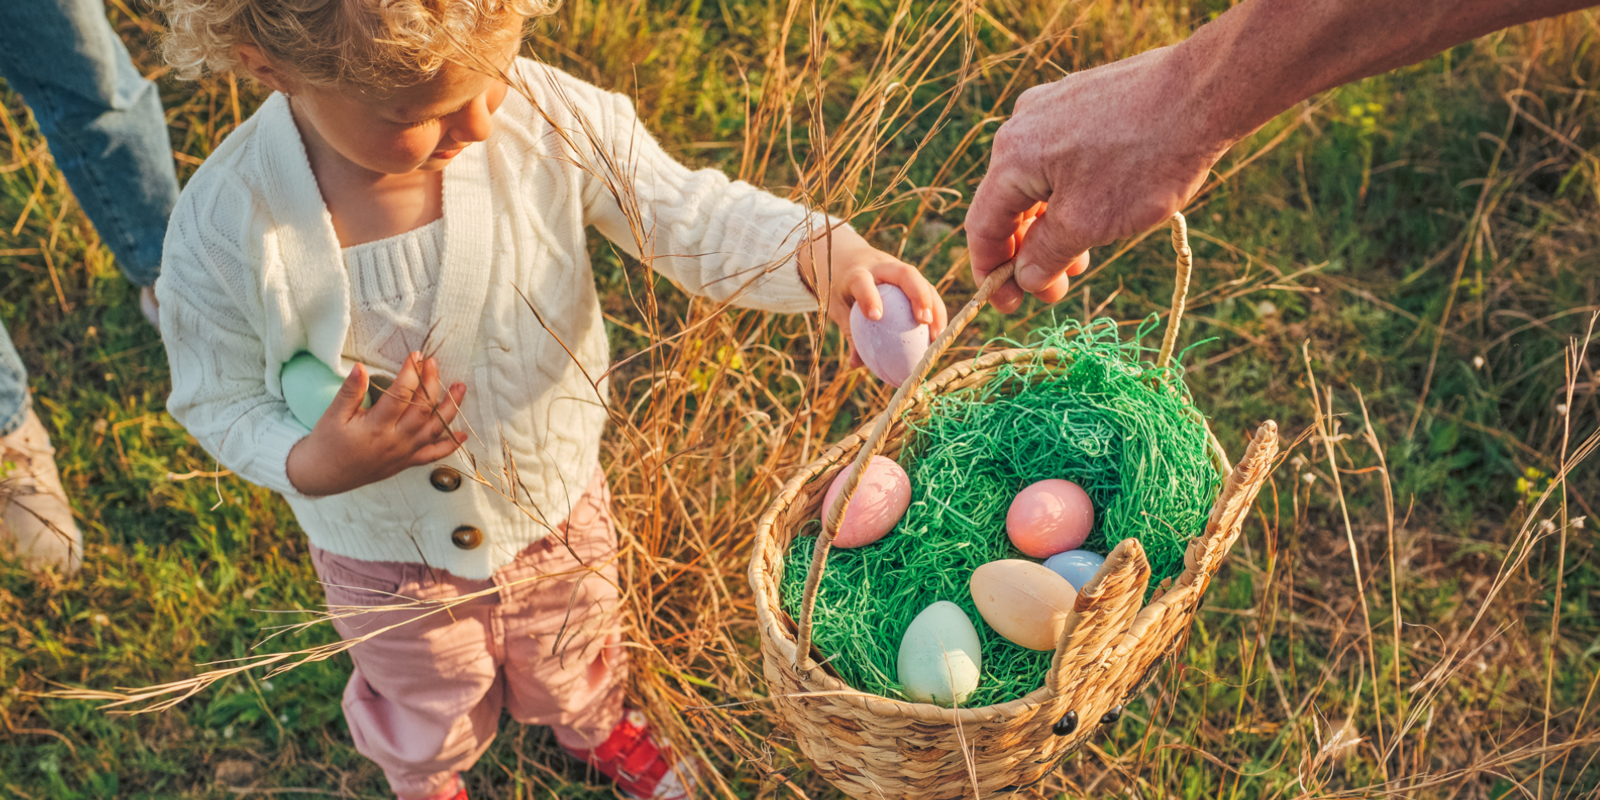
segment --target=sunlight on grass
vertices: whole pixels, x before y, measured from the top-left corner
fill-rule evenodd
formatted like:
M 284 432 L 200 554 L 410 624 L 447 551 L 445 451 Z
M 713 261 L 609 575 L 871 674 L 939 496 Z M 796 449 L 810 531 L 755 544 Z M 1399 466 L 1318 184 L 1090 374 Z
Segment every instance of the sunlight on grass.
M 1188 210 L 1197 263 L 1182 346 L 1197 403 L 1231 452 L 1262 419 L 1278 419 L 1288 450 L 1180 654 L 1111 733 L 1071 758 L 1037 796 L 1229 798 L 1401 795 L 1432 798 L 1577 797 L 1600 786 L 1595 690 L 1600 679 L 1600 569 L 1594 552 L 1600 472 L 1586 452 L 1600 418 L 1596 349 L 1582 338 L 1600 301 L 1600 119 L 1591 88 L 1600 77 L 1593 13 L 1489 37 L 1414 67 L 1332 91 L 1287 114 L 1239 146 Z M 338 706 L 349 664 L 340 656 L 275 675 L 237 673 L 168 712 L 126 716 L 40 691 L 137 689 L 192 678 L 210 662 L 314 648 L 338 639 L 328 625 L 303 626 L 257 647 L 273 628 L 324 610 L 304 540 L 284 502 L 219 470 L 163 410 L 168 381 L 163 351 L 111 259 L 74 203 L 19 97 L 0 93 L 0 308 L 22 355 L 88 542 L 84 573 L 68 581 L 0 567 L 0 794 L 25 798 L 226 797 L 297 788 L 335 797 L 386 797 L 380 772 L 354 752 Z M 1026 87 L 1176 40 L 1227 3 L 1075 4 L 587 2 L 537 24 L 529 51 L 579 76 L 638 98 L 642 117 L 673 153 L 846 216 L 873 242 L 922 267 L 955 307 L 972 292 L 959 226 L 996 128 Z M 784 478 L 882 408 L 889 394 L 863 372 L 846 370 L 836 336 L 814 319 L 763 316 L 693 300 L 597 241 L 594 267 L 618 365 L 612 384 L 619 415 L 603 451 L 614 488 L 635 653 L 635 692 L 680 743 L 713 761 L 720 797 L 835 797 L 766 715 L 752 601 L 744 576 L 756 519 Z M 1138 319 L 1164 308 L 1173 278 L 1163 236 L 1097 252 L 1098 265 L 1059 306 L 980 316 L 953 355 L 1060 317 Z M 151 47 L 159 24 L 114 1 L 111 16 L 146 74 L 159 74 L 183 178 L 262 100 L 258 89 L 224 79 L 175 83 Z M 495 746 L 468 778 L 474 798 L 611 797 L 562 756 L 546 732 L 505 722 Z

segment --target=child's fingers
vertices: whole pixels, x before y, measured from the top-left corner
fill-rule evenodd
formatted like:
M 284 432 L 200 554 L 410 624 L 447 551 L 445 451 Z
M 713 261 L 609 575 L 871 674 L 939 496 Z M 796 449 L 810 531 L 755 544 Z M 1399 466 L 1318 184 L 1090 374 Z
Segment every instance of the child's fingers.
M 930 326 L 930 338 L 936 336 L 948 325 L 948 310 L 942 298 L 930 284 L 929 288 L 933 295 L 933 320 Z
M 374 406 L 373 411 L 379 420 L 393 424 L 398 422 L 408 409 L 414 394 L 419 384 L 418 364 L 421 354 L 413 353 L 408 356 L 396 378 Z
M 453 385 L 447 395 L 420 415 L 420 420 L 415 427 L 411 429 L 415 441 L 422 445 L 430 444 L 452 435 L 449 428 L 459 412 L 461 400 L 465 393 L 465 384 L 458 383 Z M 422 396 L 420 391 L 417 398 Z
M 368 377 L 364 366 L 357 362 L 343 382 L 329 406 L 319 421 L 328 420 L 341 424 L 347 421 L 360 411 L 362 401 L 367 389 Z
M 402 427 L 419 428 L 429 426 L 435 419 L 435 407 L 441 399 L 439 372 L 436 359 L 429 358 L 422 361 L 419 371 L 419 385 L 403 415 L 401 423 Z
M 947 318 L 943 302 L 934 288 L 916 268 L 903 262 L 896 261 L 883 264 L 873 270 L 878 281 L 895 285 L 906 295 L 911 304 L 915 320 L 930 326 L 930 334 L 936 333 L 943 328 Z
M 441 423 L 446 428 L 451 425 L 459 413 L 461 404 L 466 392 L 466 385 L 458 382 L 452 385 L 447 394 L 438 404 L 435 412 L 430 415 Z
M 468 435 L 464 432 L 450 433 L 442 438 L 417 450 L 411 460 L 411 465 L 415 466 L 434 462 L 454 452 L 465 440 Z
M 853 273 L 844 287 L 844 298 L 847 305 L 853 304 L 859 307 L 868 320 L 879 321 L 883 314 L 883 301 L 877 289 L 874 275 L 867 271 L 861 271 Z

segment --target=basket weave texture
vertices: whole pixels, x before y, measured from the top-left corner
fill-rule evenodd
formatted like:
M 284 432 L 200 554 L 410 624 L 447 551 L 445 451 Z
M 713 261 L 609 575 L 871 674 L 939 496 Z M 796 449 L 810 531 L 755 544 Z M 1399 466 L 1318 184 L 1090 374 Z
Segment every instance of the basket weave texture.
M 1079 593 L 1042 686 L 1021 699 L 981 708 L 950 708 L 891 699 L 852 689 L 824 665 L 825 657 L 809 646 L 809 622 L 815 588 L 840 511 L 855 487 L 849 479 L 833 509 L 821 509 L 822 497 L 838 471 L 861 465 L 873 452 L 897 459 L 907 442 L 907 421 L 926 417 L 931 397 L 986 384 L 1003 364 L 1023 360 L 1063 361 L 1063 354 L 1024 349 L 993 352 L 949 368 L 919 386 L 916 380 L 1009 270 L 997 271 L 939 339 L 882 416 L 829 449 L 788 481 L 759 521 L 749 578 L 755 594 L 765 675 L 778 719 L 794 732 L 800 749 L 823 777 L 850 797 L 935 799 L 1000 797 L 1036 785 L 1103 726 L 1115 724 L 1125 703 L 1144 686 L 1186 633 L 1207 587 L 1234 542 L 1277 453 L 1277 427 L 1271 420 L 1259 426 L 1239 463 L 1230 470 L 1220 445 L 1212 438 L 1213 457 L 1226 477 L 1202 534 L 1191 541 L 1185 555 L 1185 570 L 1141 608 L 1151 572 L 1138 540 L 1123 540 Z M 787 549 L 807 522 L 824 516 L 829 511 L 810 578 L 804 615 L 799 625 L 782 610 L 779 593 Z M 1175 324 L 1187 286 L 1187 241 L 1180 248 L 1180 277 L 1171 324 Z M 1174 219 L 1174 245 L 1181 243 L 1182 219 Z M 1172 349 L 1170 332 L 1161 360 Z

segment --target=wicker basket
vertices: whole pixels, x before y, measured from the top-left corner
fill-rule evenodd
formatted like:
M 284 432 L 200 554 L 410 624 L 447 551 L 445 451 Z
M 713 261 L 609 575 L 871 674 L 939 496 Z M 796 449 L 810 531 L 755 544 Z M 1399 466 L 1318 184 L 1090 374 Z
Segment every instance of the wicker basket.
M 778 716 L 794 733 L 802 752 L 831 784 L 855 798 L 989 798 L 1019 791 L 1042 780 L 1101 727 L 1115 723 L 1125 702 L 1140 690 L 1186 632 L 1210 580 L 1220 566 L 1273 463 L 1277 448 L 1276 423 L 1263 422 L 1237 466 L 1230 470 L 1220 444 L 1212 437 L 1212 455 L 1226 479 L 1202 535 L 1190 542 L 1182 575 L 1141 609 L 1150 570 L 1141 546 L 1132 538 L 1117 545 L 1095 577 L 1079 592 L 1043 686 L 1021 699 L 987 707 L 954 709 L 890 699 L 852 689 L 821 664 L 823 658 L 810 647 L 811 618 L 818 584 L 843 506 L 854 492 L 861 466 L 875 453 L 897 456 L 905 442 L 906 420 L 926 416 L 930 397 L 982 384 L 1005 362 L 1042 356 L 1032 349 L 995 352 L 948 368 L 923 385 L 929 367 L 1010 273 L 1009 265 L 994 272 L 931 347 L 884 414 L 807 465 L 785 485 L 758 523 L 755 552 L 749 575 L 756 599 L 765 674 Z M 788 546 L 803 524 L 820 516 L 822 497 L 832 479 L 847 466 L 853 471 L 827 516 L 807 580 L 800 623 L 796 624 L 781 608 L 779 593 Z M 1173 216 L 1173 243 L 1179 254 L 1179 280 L 1159 363 L 1169 357 L 1187 290 L 1190 257 L 1181 216 Z M 1060 353 L 1046 351 L 1043 358 L 1065 359 Z

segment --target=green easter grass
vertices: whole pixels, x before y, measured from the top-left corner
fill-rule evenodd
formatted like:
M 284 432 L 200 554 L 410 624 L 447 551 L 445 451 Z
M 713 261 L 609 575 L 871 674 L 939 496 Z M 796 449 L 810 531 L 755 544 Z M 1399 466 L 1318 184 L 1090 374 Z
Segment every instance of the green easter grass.
M 1095 527 L 1084 548 L 1103 554 L 1125 538 L 1139 539 L 1153 568 L 1152 586 L 1181 572 L 1185 544 L 1202 531 L 1221 478 L 1208 454 L 1207 436 L 1177 366 L 1157 370 L 1149 359 L 1155 351 L 1138 344 L 1150 326 L 1125 341 L 1108 319 L 1085 327 L 1073 322 L 1043 332 L 1033 348 L 1064 350 L 1072 359 L 1064 369 L 1038 361 L 1005 366 L 984 386 L 936 398 L 927 419 L 912 425 L 913 440 L 901 461 L 912 481 L 912 503 L 892 534 L 867 548 L 832 550 L 819 590 L 813 640 L 847 684 L 865 691 L 903 699 L 896 676 L 898 645 L 910 622 L 933 601 L 954 601 L 975 622 L 982 645 L 982 679 L 966 705 L 976 707 L 1019 699 L 1040 686 L 1053 654 L 1016 647 L 983 624 L 968 591 L 968 578 L 978 566 L 997 559 L 1024 558 L 1007 540 L 1003 522 L 1011 500 L 1022 488 L 1040 479 L 1065 478 L 1081 485 L 1095 504 Z M 797 618 L 815 533 L 795 539 L 787 553 L 782 592 L 784 607 Z

